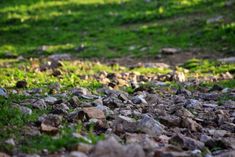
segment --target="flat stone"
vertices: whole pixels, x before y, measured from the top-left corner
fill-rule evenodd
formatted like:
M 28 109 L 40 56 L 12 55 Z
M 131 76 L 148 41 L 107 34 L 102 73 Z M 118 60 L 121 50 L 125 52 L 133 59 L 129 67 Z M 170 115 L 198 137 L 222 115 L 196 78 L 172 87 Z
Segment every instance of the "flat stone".
M 105 115 L 103 111 L 99 109 L 98 109 L 95 107 L 86 107 L 88 108 L 84 108 L 82 109 L 85 114 L 91 119 L 93 118 L 102 120 L 105 119 Z
M 40 109 L 43 110 L 41 109 L 46 109 L 47 107 L 47 106 L 44 100 L 42 99 L 38 99 L 40 100 L 37 100 L 31 105 L 35 108 Z
M 165 116 L 161 116 L 160 115 L 159 120 L 161 123 L 162 124 L 169 127 L 173 127 L 180 126 L 181 120 L 181 118 L 177 116 L 171 115 L 167 115 Z
M 143 117 L 138 123 L 138 128 L 139 130 L 152 136 L 156 136 L 160 135 L 165 132 L 164 130 L 164 126 L 159 122 L 147 115 L 143 115 Z
M 55 104 L 55 103 L 57 100 L 57 98 L 51 96 L 47 96 L 49 97 L 44 98 L 44 101 L 49 104 Z
M 139 145 L 135 144 L 134 144 L 123 146 L 119 143 L 117 141 L 114 137 L 109 137 L 107 140 L 98 142 L 95 146 L 89 157 L 145 157 L 145 154 L 143 150 Z
M 136 132 L 137 130 L 137 121 L 134 119 L 127 117 L 119 115 L 120 116 L 116 117 L 113 123 L 113 127 L 114 131 L 119 132 Z
M 227 57 L 229 58 L 224 58 L 218 59 L 218 61 L 226 63 L 235 63 L 235 57 Z
M 0 157 L 9 157 L 11 156 L 5 153 L 1 152 L 0 152 Z
M 183 118 L 181 122 L 182 127 L 188 128 L 190 130 L 195 132 L 200 131 L 202 130 L 202 126 L 192 119 L 187 117 L 188 118 Z
M 69 54 L 54 54 L 52 56 L 51 54 L 48 58 L 49 60 L 58 61 L 65 60 L 69 60 L 73 57 Z
M 181 134 L 178 134 L 174 136 L 169 140 L 169 143 L 180 147 L 183 149 L 193 150 L 198 149 L 202 149 L 204 147 L 204 143 L 201 142 L 196 140 L 189 137 L 187 137 Z
M 70 157 L 87 157 L 87 155 L 81 152 L 77 151 L 74 151 L 70 153 L 69 156 Z
M 162 48 L 160 51 L 162 54 L 171 55 L 178 53 L 182 50 L 178 48 Z

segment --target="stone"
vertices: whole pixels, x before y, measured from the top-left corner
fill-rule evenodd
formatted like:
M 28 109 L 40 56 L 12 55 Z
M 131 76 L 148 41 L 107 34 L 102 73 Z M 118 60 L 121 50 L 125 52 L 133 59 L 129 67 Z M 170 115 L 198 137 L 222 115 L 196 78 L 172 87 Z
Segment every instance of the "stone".
M 80 143 L 76 146 L 75 150 L 83 153 L 87 154 L 93 149 L 93 145 L 90 144 Z
M 0 152 L 0 157 L 9 157 L 11 156 L 5 153 L 1 152 Z
M 102 105 L 97 105 L 96 108 L 103 111 L 104 112 L 106 117 L 110 117 L 110 116 L 114 115 L 114 113 L 109 107 Z
M 216 93 L 201 93 L 200 95 L 199 93 L 199 98 L 203 99 L 207 101 L 214 100 L 215 102 L 218 98 L 220 96 Z
M 202 107 L 207 108 L 215 108 L 219 106 L 215 104 L 211 104 L 207 103 L 202 105 L 204 106 Z
M 173 74 L 173 80 L 180 82 L 185 82 L 186 80 L 185 74 L 183 72 L 175 71 Z
M 84 108 L 82 109 L 84 113 L 88 116 L 89 119 L 95 118 L 96 119 L 104 120 L 105 119 L 105 115 L 103 111 L 99 109 L 98 109 L 95 107 L 86 107 L 88 108 Z
M 4 88 L 0 88 L 0 96 L 7 97 L 8 96 L 7 92 Z
M 77 151 L 72 151 L 69 155 L 69 157 L 89 157 L 87 155 L 81 152 Z
M 103 104 L 111 109 L 119 108 L 120 107 L 124 105 L 122 101 L 119 99 L 113 96 L 106 96 L 108 97 L 104 97 L 103 100 Z
M 147 104 L 146 99 L 145 101 L 144 96 L 140 95 L 136 95 L 138 96 L 134 96 L 131 100 L 134 104 Z
M 60 91 L 61 86 L 60 83 L 56 82 L 52 83 L 51 82 L 48 86 L 49 90 L 50 89 L 49 93 L 52 94 L 56 93 L 56 92 Z
M 220 15 L 221 16 L 217 16 L 209 19 L 207 21 L 208 24 L 219 23 L 223 21 L 224 19 L 224 17 Z
M 72 97 L 69 101 L 71 106 L 74 108 L 78 107 L 80 105 L 80 101 L 78 97 L 76 96 L 72 96 Z
M 205 146 L 209 148 L 210 150 L 214 148 L 218 148 L 218 147 L 222 149 L 231 149 L 232 148 L 231 143 L 230 143 L 224 139 L 222 138 L 223 139 L 218 138 L 216 139 L 211 139 L 205 142 Z
M 176 135 L 172 137 L 169 141 L 169 143 L 177 146 L 182 148 L 183 149 L 193 150 L 198 149 L 202 149 L 204 147 L 204 143 L 201 142 L 196 140 L 189 137 L 187 137 L 181 134 L 176 134 Z
M 165 132 L 164 130 L 164 126 L 162 124 L 151 117 L 145 114 L 139 122 L 138 120 L 138 130 L 139 130 L 150 135 L 155 137 L 156 136 L 160 135 Z
M 41 126 L 41 131 L 49 133 L 54 134 L 58 132 L 58 128 L 62 121 L 62 117 L 54 114 L 47 114 L 49 115 L 45 115 L 38 118 L 40 119 L 37 121 L 41 122 L 40 128 Z
M 113 130 L 116 132 L 136 132 L 137 130 L 137 121 L 134 119 L 127 117 L 119 115 L 119 116 L 116 117 L 113 123 Z
M 125 157 L 145 157 L 145 154 L 142 147 L 140 145 L 136 144 L 130 144 L 126 146 L 124 146 L 125 150 Z
M 186 108 L 199 109 L 201 108 L 202 104 L 201 102 L 195 99 L 188 99 L 185 103 L 185 105 L 184 105 Z
M 168 115 L 164 116 L 160 116 L 159 119 L 160 123 L 166 126 L 171 127 L 175 127 L 180 126 L 181 120 L 181 118 L 177 116 L 171 115 Z
M 45 98 L 44 97 L 44 101 L 49 104 L 51 105 L 56 103 L 55 102 L 57 101 L 57 98 L 50 96 L 49 96 Z
M 42 110 L 42 109 L 46 109 L 47 107 L 47 106 L 44 100 L 43 99 L 39 99 L 37 100 L 34 102 L 33 102 L 32 106 L 35 108 Z
M 227 57 L 229 58 L 223 58 L 217 60 L 224 63 L 235 63 L 235 57 Z
M 229 133 L 225 130 L 209 129 L 211 130 L 208 130 L 209 134 L 214 137 L 218 138 L 219 137 L 223 137 L 227 135 L 229 135 Z
M 69 54 L 52 54 L 54 55 L 50 55 L 48 58 L 49 60 L 56 61 L 69 60 L 73 57 Z
M 31 115 L 32 113 L 32 109 L 28 108 L 29 107 L 21 106 L 19 105 L 18 107 L 21 112 L 26 115 Z
M 156 151 L 155 152 L 153 157 L 192 157 L 192 156 L 189 152 L 185 152 L 171 151 L 158 151 L 160 150 Z
M 9 138 L 11 139 L 8 139 L 4 142 L 7 144 L 13 146 L 15 146 L 15 142 L 13 138 Z
M 140 146 L 136 144 L 132 144 L 124 146 L 123 146 L 119 143 L 117 141 L 114 137 L 110 136 L 112 137 L 110 137 L 104 141 L 101 141 L 96 144 L 94 148 L 89 157 L 145 157 L 145 154 L 143 150 Z
M 229 151 L 222 152 L 217 155 L 213 156 L 216 157 L 235 157 L 235 150 L 227 150 Z
M 26 88 L 27 86 L 27 82 L 25 80 L 21 80 L 20 82 L 19 80 L 16 84 L 16 87 L 19 88 Z
M 202 126 L 192 119 L 187 117 L 188 118 L 183 118 L 181 122 L 182 127 L 187 128 L 190 130 L 195 132 L 200 131 L 202 130 Z
M 178 48 L 162 48 L 160 51 L 162 54 L 171 55 L 178 53 L 182 50 Z

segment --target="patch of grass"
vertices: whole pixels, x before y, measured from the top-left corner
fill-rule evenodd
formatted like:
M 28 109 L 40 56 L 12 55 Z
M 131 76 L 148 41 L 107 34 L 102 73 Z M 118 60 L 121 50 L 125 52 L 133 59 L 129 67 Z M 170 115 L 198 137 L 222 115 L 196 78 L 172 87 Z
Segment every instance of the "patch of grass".
M 187 69 L 188 69 L 192 72 L 203 73 L 209 73 L 216 74 L 228 72 L 232 71 L 231 72 L 235 70 L 235 64 L 224 64 L 216 61 L 208 60 L 192 59 L 188 61 L 182 66 Z
M 103 57 L 107 58 L 122 57 L 129 55 L 137 57 L 150 56 L 155 56 L 162 47 L 179 47 L 185 49 L 193 47 L 205 48 L 213 52 L 225 48 L 232 51 L 235 49 L 233 42 L 235 40 L 234 33 L 235 33 L 234 24 L 235 17 L 233 13 L 234 6 L 229 7 L 224 7 L 225 0 L 210 0 L 206 1 L 200 0 L 186 0 L 182 1 L 176 0 L 163 0 L 146 2 L 142 0 L 135 1 L 131 0 L 110 0 L 106 1 L 96 0 L 89 0 L 85 1 L 81 0 L 54 1 L 44 0 L 13 0 L 1 2 L 0 18 L 0 56 L 5 57 L 8 52 L 18 55 L 33 56 L 46 55 L 63 52 L 71 53 L 75 56 L 90 58 L 93 57 Z M 207 24 L 206 20 L 219 15 L 224 16 L 224 20 L 218 23 Z M 85 44 L 85 48 L 82 52 L 75 49 Z M 39 51 L 38 48 L 44 45 L 48 47 L 43 51 Z
M 65 125 L 60 131 L 60 133 L 56 136 L 52 136 L 44 134 L 43 134 L 39 136 L 32 137 L 24 141 L 20 148 L 21 151 L 28 153 L 38 153 L 45 149 L 49 151 L 50 152 L 54 152 L 64 148 L 70 149 L 77 144 L 81 143 L 96 144 L 98 141 L 103 140 L 104 140 L 104 135 L 98 135 L 94 134 L 92 128 L 88 131 L 85 132 L 89 132 L 88 133 L 86 137 L 77 138 L 72 135 L 74 133 L 79 133 L 79 131 L 82 127 L 81 124 L 78 124 L 74 126 L 69 126 Z

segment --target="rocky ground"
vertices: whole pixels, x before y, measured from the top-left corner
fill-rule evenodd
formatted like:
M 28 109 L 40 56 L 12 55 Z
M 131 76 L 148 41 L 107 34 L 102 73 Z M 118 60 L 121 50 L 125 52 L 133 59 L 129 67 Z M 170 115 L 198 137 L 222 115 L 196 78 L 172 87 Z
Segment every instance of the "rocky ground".
M 54 55 L 42 61 L 30 61 L 30 68 L 36 73 L 43 73 L 47 72 L 62 81 L 67 71 L 63 71 L 64 64 L 62 60 L 70 60 L 75 69 L 78 65 L 83 65 L 78 68 L 85 68 L 85 74 L 79 76 L 81 80 L 95 80 L 102 85 L 95 88 L 77 86 L 63 88 L 60 81 L 48 84 L 46 93 L 44 88 L 30 88 L 29 81 L 19 80 L 15 82 L 15 87 L 8 87 L 0 88 L 1 102 L 1 116 L 5 118 L 1 124 L 1 149 L 0 157 L 14 156 L 19 157 L 36 157 L 40 156 L 51 157 L 60 156 L 71 157 L 194 157 L 232 157 L 235 153 L 235 90 L 233 86 L 228 88 L 217 82 L 224 81 L 234 81 L 233 70 L 212 74 L 202 74 L 194 72 L 182 67 L 172 67 L 165 64 L 147 63 L 131 65 L 129 70 L 119 67 L 119 72 L 108 72 L 104 70 L 94 73 L 90 73 L 86 66 L 85 61 L 71 61 L 70 55 Z M 131 69 L 148 67 L 155 68 L 168 68 L 164 73 L 133 71 Z M 2 69 L 9 68 L 12 62 L 1 64 Z M 6 106 L 6 110 L 14 109 L 13 116 L 4 110 Z M 89 63 L 90 69 L 101 63 Z M 12 117 L 20 117 L 16 123 L 12 123 Z M 210 82 L 210 86 L 200 84 Z M 23 122 L 19 119 L 31 118 Z M 219 69 L 223 64 L 214 69 Z

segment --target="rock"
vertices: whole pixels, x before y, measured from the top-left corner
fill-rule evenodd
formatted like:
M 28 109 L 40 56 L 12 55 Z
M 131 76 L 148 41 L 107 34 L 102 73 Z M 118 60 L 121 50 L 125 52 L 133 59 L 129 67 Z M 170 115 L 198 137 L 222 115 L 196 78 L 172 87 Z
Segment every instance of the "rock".
M 15 146 L 15 142 L 13 138 L 9 138 L 11 139 L 8 139 L 4 142 L 7 144 L 13 146 Z
M 89 119 L 96 118 L 94 119 L 104 120 L 105 118 L 104 112 L 103 111 L 98 109 L 95 107 L 86 107 L 88 108 L 83 108 L 83 112 L 87 115 Z
M 207 134 L 201 134 L 200 139 L 200 141 L 204 143 L 209 140 L 211 139 L 211 137 L 206 135 Z
M 23 135 L 30 136 L 40 136 L 40 134 L 41 134 L 39 129 L 37 127 L 33 126 L 25 126 L 22 131 L 23 133 Z
M 215 104 L 214 104 L 203 104 L 203 107 L 206 108 L 215 108 L 219 106 Z
M 223 87 L 222 87 L 217 84 L 216 84 L 214 85 L 213 86 L 213 87 L 209 89 L 209 92 L 214 91 L 219 91 L 223 90 Z
M 188 153 L 190 152 L 185 152 L 171 151 L 158 151 L 160 150 L 156 151 L 155 152 L 153 157 L 192 157 L 192 154 Z
M 26 88 L 27 86 L 27 82 L 25 80 L 21 80 L 20 82 L 19 80 L 16 84 L 16 87 L 19 88 Z
M 195 132 L 200 131 L 201 131 L 202 127 L 202 126 L 195 121 L 190 118 L 183 118 L 181 122 L 182 127 L 188 128 L 190 130 Z
M 146 134 L 137 134 L 129 133 L 125 133 L 125 140 L 126 144 L 134 144 L 138 143 L 141 147 L 143 147 L 144 150 L 153 150 L 155 148 L 159 147 L 158 141 L 157 143 L 155 140 L 155 139 L 150 137 Z
M 28 108 L 29 107 L 21 106 L 19 105 L 18 107 L 21 112 L 26 115 L 31 115 L 32 113 L 32 109 Z
M 45 98 L 44 97 L 44 101 L 49 104 L 51 105 L 56 103 L 55 102 L 57 101 L 57 98 L 50 96 L 49 96 Z
M 53 126 L 52 126 L 42 123 L 41 125 L 41 129 L 40 127 L 41 131 L 52 134 L 56 134 L 58 132 L 58 128 Z
M 195 99 L 188 99 L 185 103 L 185 105 L 184 105 L 186 108 L 199 109 L 201 108 L 202 104 L 201 102 Z
M 70 59 L 72 58 L 70 54 L 52 54 L 54 55 L 50 55 L 48 58 L 49 60 L 56 61 L 68 60 L 72 60 Z
M 38 99 L 40 100 L 37 100 L 31 105 L 35 108 L 40 109 L 40 110 L 48 108 L 47 107 L 47 106 L 44 100 L 42 99 Z
M 178 90 L 177 88 L 176 95 L 182 95 L 187 96 L 187 97 L 192 95 L 192 93 L 188 90 L 184 88 L 179 88 Z
M 219 137 L 223 137 L 227 135 L 229 135 L 229 133 L 225 130 L 219 130 L 212 129 L 208 130 L 209 134 L 214 137 L 218 138 Z
M 116 117 L 113 123 L 113 128 L 115 132 L 136 132 L 137 130 L 137 121 L 134 119 L 127 117 L 119 115 L 120 116 Z
M 216 157 L 235 157 L 235 150 L 230 150 L 225 152 L 219 153 L 220 154 L 213 156 Z
M 96 108 L 103 111 L 104 112 L 106 117 L 110 117 L 110 116 L 114 115 L 114 113 L 109 107 L 101 105 L 97 105 Z
M 152 136 L 156 136 L 160 135 L 165 132 L 164 130 L 164 126 L 160 123 L 147 115 L 143 115 L 143 118 L 138 122 L 138 126 L 137 126 L 139 130 Z
M 160 116 L 159 119 L 160 123 L 164 125 L 169 127 L 173 127 L 180 126 L 181 120 L 181 118 L 173 115 L 167 115 L 165 116 Z
M 218 61 L 226 63 L 235 63 L 235 57 L 227 57 L 229 58 L 224 58 L 218 59 Z
M 171 55 L 178 53 L 182 50 L 178 48 L 162 48 L 160 51 L 162 54 Z
M 87 154 L 93 149 L 93 145 L 83 143 L 79 143 L 76 147 L 75 150 L 83 153 Z
M 103 98 L 103 103 L 104 105 L 109 107 L 110 109 L 114 109 L 120 107 L 124 105 L 122 101 L 119 99 L 113 96 L 108 96 Z
M 183 108 L 179 108 L 177 109 L 176 107 L 175 115 L 182 118 L 188 117 L 193 118 L 194 116 L 190 111 L 185 108 L 181 107 Z
M 49 93 L 52 94 L 59 92 L 61 87 L 60 83 L 56 82 L 55 83 L 51 83 L 48 85 L 49 91 L 50 89 Z
M 71 106 L 74 108 L 78 107 L 80 105 L 80 101 L 78 97 L 76 96 L 72 96 L 72 97 L 69 101 Z
M 50 114 L 43 116 L 39 117 L 39 120 L 37 121 L 41 122 L 41 131 L 49 133 L 52 133 L 53 134 L 58 132 L 58 128 L 62 121 L 62 117 L 54 114 Z
M 1 152 L 0 153 L 0 157 L 10 157 L 8 154 Z
M 222 149 L 231 149 L 232 147 L 229 142 L 223 139 L 217 139 L 219 138 L 215 139 L 211 139 L 205 142 L 205 146 L 209 148 L 210 150 L 214 148 L 218 148 L 218 147 Z
M 180 82 L 185 82 L 186 80 L 185 74 L 182 72 L 177 71 L 173 73 L 173 80 Z
M 181 134 L 178 134 L 174 136 L 169 140 L 169 143 L 180 147 L 183 149 L 193 150 L 198 149 L 202 149 L 204 147 L 204 143 L 201 142 L 196 140 L 189 137 L 187 137 Z
M 207 101 L 214 100 L 215 102 L 218 98 L 220 96 L 216 93 L 201 93 L 199 96 L 199 98 L 203 99 Z
M 145 157 L 145 154 L 142 148 L 138 145 L 131 145 L 123 146 L 117 142 L 117 140 L 113 137 L 109 137 L 107 140 L 98 142 L 95 146 L 89 157 Z
M 145 101 L 144 96 L 140 95 L 136 96 L 135 96 L 130 100 L 135 104 L 143 104 L 141 103 L 146 104 L 147 104 L 146 99 Z
M 86 99 L 95 99 L 99 97 L 96 96 L 91 94 L 88 90 L 89 89 L 83 88 L 75 88 L 71 90 L 71 94 L 78 97 Z
M 7 92 L 4 88 L 0 88 L 0 96 L 7 97 L 8 96 Z
M 223 21 L 224 19 L 224 17 L 222 16 L 218 16 L 211 18 L 207 20 L 207 22 L 208 24 L 219 23 Z
M 125 157 L 145 157 L 145 154 L 142 147 L 140 145 L 134 144 L 130 144 L 125 147 L 124 145 L 125 149 Z
M 81 152 L 75 151 L 74 151 L 70 153 L 69 156 L 70 157 L 87 157 L 87 155 Z

